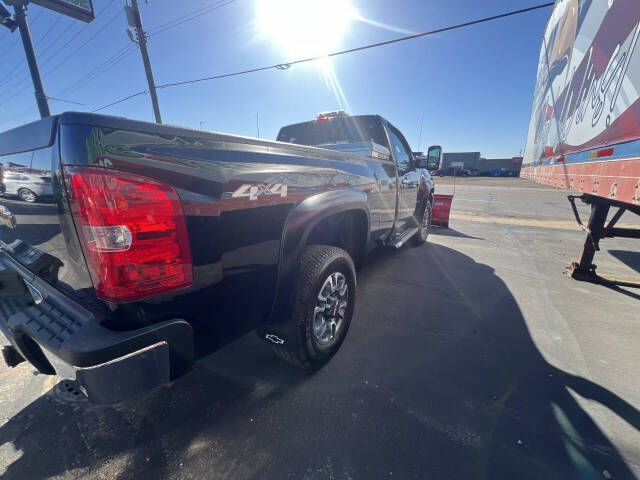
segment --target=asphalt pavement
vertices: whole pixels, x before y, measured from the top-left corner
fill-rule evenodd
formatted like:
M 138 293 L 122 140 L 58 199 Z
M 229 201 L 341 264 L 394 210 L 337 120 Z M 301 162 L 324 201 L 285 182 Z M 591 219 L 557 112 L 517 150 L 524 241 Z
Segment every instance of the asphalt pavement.
M 580 192 L 565 191 L 553 187 L 514 177 L 470 177 L 456 178 L 450 176 L 435 178 L 437 193 L 454 194 L 453 219 L 481 221 L 487 217 L 491 223 L 518 224 L 532 226 L 544 226 L 548 228 L 575 229 L 576 221 L 568 202 L 567 194 L 580 195 Z M 576 199 L 576 205 L 584 223 L 588 222 L 590 207 Z M 626 214 L 620 222 L 636 226 L 640 224 L 640 217 Z M 616 211 L 611 208 L 610 217 Z
M 282 362 L 252 333 L 205 358 L 186 376 L 143 397 L 110 407 L 91 406 L 55 377 L 36 375 L 25 363 L 12 370 L 0 364 L 0 477 L 5 479 L 64 478 L 378 479 L 543 478 L 627 479 L 640 477 L 640 316 L 640 289 L 609 287 L 570 280 L 562 271 L 577 254 L 585 235 L 572 224 L 565 193 L 518 179 L 474 179 L 456 185 L 450 229 L 434 228 L 426 246 L 376 252 L 358 276 L 357 307 L 349 334 L 339 353 L 324 369 L 310 376 Z M 621 275 L 640 275 L 640 256 L 637 240 L 606 239 L 596 257 L 599 271 Z

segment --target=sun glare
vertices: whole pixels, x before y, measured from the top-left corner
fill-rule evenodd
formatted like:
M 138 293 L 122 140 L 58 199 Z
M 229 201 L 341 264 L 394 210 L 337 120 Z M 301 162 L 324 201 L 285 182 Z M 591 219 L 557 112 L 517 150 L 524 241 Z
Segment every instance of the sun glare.
M 357 13 L 351 5 L 350 0 L 258 0 L 258 21 L 261 34 L 271 39 L 283 50 L 289 60 L 294 60 L 314 56 L 326 55 L 337 49 L 343 36 L 352 20 L 357 17 Z

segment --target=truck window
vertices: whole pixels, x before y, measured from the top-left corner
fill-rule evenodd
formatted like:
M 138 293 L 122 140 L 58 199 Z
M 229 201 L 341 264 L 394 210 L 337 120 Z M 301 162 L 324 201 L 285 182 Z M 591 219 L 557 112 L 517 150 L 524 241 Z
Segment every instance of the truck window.
M 336 117 L 323 121 L 312 121 L 286 126 L 281 129 L 277 137 L 278 141 L 311 146 L 317 146 L 367 142 L 373 142 L 383 146 L 387 146 L 384 131 L 378 117 L 371 115 L 363 115 L 365 116 Z
M 400 133 L 393 127 L 389 126 L 389 135 L 393 153 L 398 166 L 398 170 L 401 175 L 410 170 L 411 158 L 410 151 L 403 141 Z
M 4 170 L 4 178 L 27 180 L 24 174 L 33 174 L 46 176 L 50 176 L 52 165 L 52 149 L 49 147 L 27 152 L 8 155 L 0 156 L 0 164 Z

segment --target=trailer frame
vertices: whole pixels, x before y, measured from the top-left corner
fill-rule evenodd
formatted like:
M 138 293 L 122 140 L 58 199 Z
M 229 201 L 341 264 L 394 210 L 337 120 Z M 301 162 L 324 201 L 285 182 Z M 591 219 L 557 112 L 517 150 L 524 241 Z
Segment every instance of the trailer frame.
M 640 239 L 640 228 L 621 228 L 615 226 L 625 212 L 630 212 L 640 216 L 640 206 L 595 195 L 584 194 L 580 195 L 567 195 L 577 223 L 587 234 L 582 250 L 577 261 L 572 262 L 566 269 L 571 278 L 588 282 L 620 285 L 640 288 L 640 278 L 630 278 L 596 273 L 597 266 L 593 262 L 596 252 L 600 250 L 599 244 L 602 239 L 615 237 Z M 576 198 L 591 206 L 591 211 L 587 226 L 582 221 L 575 203 Z M 607 223 L 609 212 L 612 207 L 618 209 Z

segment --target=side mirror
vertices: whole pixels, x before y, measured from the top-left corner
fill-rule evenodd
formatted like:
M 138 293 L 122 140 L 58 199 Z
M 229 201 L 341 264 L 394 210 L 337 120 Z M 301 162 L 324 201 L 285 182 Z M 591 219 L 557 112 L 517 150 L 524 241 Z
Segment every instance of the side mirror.
M 442 156 L 442 146 L 430 146 L 427 153 L 426 162 L 426 166 L 427 170 L 432 171 L 438 170 L 440 167 Z

